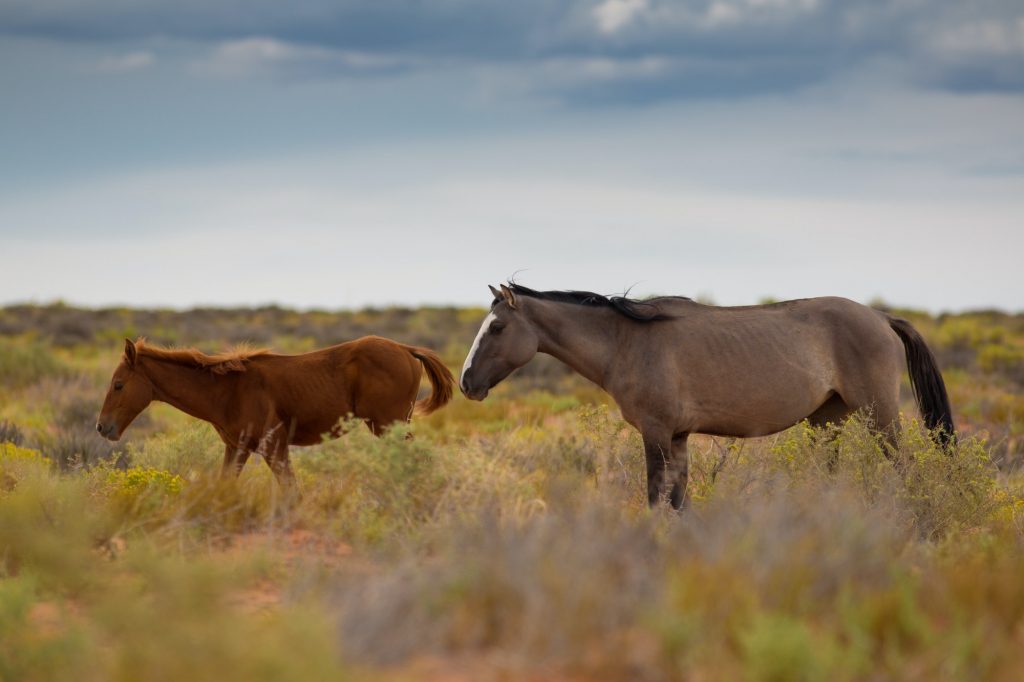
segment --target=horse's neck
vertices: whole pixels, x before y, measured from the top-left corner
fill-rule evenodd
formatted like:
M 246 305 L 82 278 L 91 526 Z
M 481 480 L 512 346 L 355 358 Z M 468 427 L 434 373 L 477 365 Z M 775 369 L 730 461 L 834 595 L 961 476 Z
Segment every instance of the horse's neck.
M 619 321 L 614 312 L 606 309 L 558 302 L 529 300 L 530 315 L 540 336 L 538 351 L 555 357 L 589 380 L 604 388 L 606 371 L 614 358 Z
M 154 387 L 154 399 L 167 403 L 191 416 L 218 424 L 223 411 L 222 402 L 218 399 L 217 376 L 203 369 L 190 367 L 152 358 L 144 358 L 144 370 Z

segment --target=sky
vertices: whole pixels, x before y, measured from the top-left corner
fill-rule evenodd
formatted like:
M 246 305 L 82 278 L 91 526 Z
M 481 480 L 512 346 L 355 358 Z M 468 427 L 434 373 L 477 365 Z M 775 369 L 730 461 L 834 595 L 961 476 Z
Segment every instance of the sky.
M 1024 311 L 1024 5 L 1017 0 L 474 0 L 177 0 L 0 0 L 0 303 L 61 301 L 88 306 L 280 305 L 328 309 L 389 305 L 487 305 L 487 286 L 511 278 L 534 288 L 699 296 L 725 305 L 830 294 L 945 312 L 990 307 Z

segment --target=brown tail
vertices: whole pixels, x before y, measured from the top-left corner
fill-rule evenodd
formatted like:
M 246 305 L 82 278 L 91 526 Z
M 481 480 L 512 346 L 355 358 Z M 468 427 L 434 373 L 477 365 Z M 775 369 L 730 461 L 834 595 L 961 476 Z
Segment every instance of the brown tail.
M 436 353 L 425 348 L 406 346 L 410 353 L 422 363 L 432 386 L 432 393 L 427 397 L 417 402 L 415 406 L 416 413 L 427 415 L 439 409 L 448 403 L 453 398 L 454 377 Z

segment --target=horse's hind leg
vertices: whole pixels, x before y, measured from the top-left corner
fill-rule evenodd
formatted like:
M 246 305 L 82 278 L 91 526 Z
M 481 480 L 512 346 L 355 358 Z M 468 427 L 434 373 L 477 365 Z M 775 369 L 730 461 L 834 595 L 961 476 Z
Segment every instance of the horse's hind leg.
M 832 391 L 824 402 L 812 413 L 807 418 L 808 423 L 814 427 L 821 428 L 831 424 L 840 425 L 853 411 L 839 393 Z M 831 451 L 826 462 L 826 467 L 829 473 L 834 472 L 837 462 L 837 455 L 836 451 Z
M 372 434 L 378 437 L 382 437 L 386 431 L 388 427 L 402 420 L 395 420 L 383 424 L 375 420 L 366 420 L 367 427 L 368 427 Z M 405 440 L 412 440 L 413 436 L 412 432 L 408 432 L 404 436 Z M 409 419 L 404 421 L 409 424 Z
M 870 429 L 875 433 L 883 436 L 888 446 L 887 455 L 892 456 L 890 451 L 895 449 L 900 431 L 899 410 L 899 384 L 897 379 L 891 386 L 879 386 L 879 382 L 874 384 L 875 388 L 871 393 L 864 392 L 864 394 L 850 393 L 848 402 L 851 414 L 858 411 L 863 411 L 868 416 Z
M 402 402 L 397 402 L 384 408 L 376 410 L 372 416 L 365 417 L 365 422 L 370 430 L 375 436 L 379 437 L 383 436 L 387 428 L 397 423 L 410 423 L 414 404 L 410 403 L 404 403 L 407 405 L 413 404 L 413 407 L 404 407 Z M 411 434 L 407 434 L 406 439 L 411 438 Z
M 689 497 L 687 493 L 689 456 L 687 449 L 688 433 L 674 434 L 672 441 L 672 454 L 667 473 L 668 480 L 672 485 L 670 496 L 670 502 L 673 508 L 677 510 L 688 506 Z
M 895 335 L 891 335 L 891 344 L 877 349 L 870 355 L 870 361 L 847 363 L 838 374 L 838 390 L 852 412 L 863 411 L 870 417 L 869 425 L 875 433 L 883 435 L 888 445 L 887 454 L 891 459 L 900 430 L 899 413 L 901 380 L 904 364 L 904 351 Z
M 685 448 L 686 434 L 677 437 L 656 435 L 650 432 L 642 433 L 646 462 L 649 506 L 653 507 L 663 498 L 671 485 L 670 501 L 677 510 L 684 504 L 688 473 L 688 461 Z
M 887 445 L 886 454 L 892 460 L 898 444 L 898 439 L 901 429 L 899 418 L 899 409 L 897 401 L 879 401 L 872 406 L 872 415 L 873 419 L 872 428 L 883 436 Z
M 399 420 L 370 419 L 366 419 L 365 422 L 368 428 L 374 436 L 379 437 L 377 438 L 383 437 L 387 429 Z
M 807 418 L 808 422 L 815 427 L 823 427 L 829 423 L 838 424 L 842 422 L 853 411 L 840 395 L 833 391 L 825 401 L 812 413 Z

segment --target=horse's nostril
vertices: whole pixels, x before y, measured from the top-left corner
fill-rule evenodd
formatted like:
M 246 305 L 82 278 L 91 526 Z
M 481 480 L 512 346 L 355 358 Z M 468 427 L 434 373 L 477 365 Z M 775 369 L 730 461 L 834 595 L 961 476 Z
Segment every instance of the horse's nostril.
M 103 430 L 103 428 L 102 424 L 98 423 L 97 422 L 96 428 L 97 432 L 98 432 L 102 434 Z

